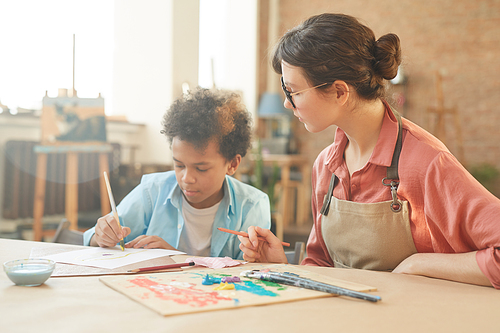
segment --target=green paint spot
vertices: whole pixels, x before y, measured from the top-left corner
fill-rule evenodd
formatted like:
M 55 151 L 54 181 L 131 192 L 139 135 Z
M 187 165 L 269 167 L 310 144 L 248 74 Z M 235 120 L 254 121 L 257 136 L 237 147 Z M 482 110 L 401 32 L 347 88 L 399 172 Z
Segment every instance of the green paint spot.
M 255 283 L 262 284 L 266 285 L 264 286 L 279 288 L 276 290 L 286 290 L 287 288 L 286 286 L 282 286 L 282 285 L 271 281 L 261 280 L 255 280 Z
M 281 285 L 277 283 L 269 281 L 261 280 L 262 283 L 267 286 L 272 287 L 277 287 L 277 288 L 281 287 Z

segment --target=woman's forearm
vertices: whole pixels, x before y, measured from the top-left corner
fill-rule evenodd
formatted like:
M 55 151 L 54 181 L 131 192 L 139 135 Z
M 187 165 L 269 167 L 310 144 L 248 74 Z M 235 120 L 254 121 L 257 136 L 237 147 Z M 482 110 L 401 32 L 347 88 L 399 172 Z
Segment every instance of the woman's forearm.
M 476 260 L 476 252 L 470 252 L 466 253 L 453 254 L 433 253 L 417 253 L 407 258 L 394 269 L 392 273 L 401 273 L 426 276 L 436 278 L 484 286 L 492 286 L 492 284 L 480 269 Z

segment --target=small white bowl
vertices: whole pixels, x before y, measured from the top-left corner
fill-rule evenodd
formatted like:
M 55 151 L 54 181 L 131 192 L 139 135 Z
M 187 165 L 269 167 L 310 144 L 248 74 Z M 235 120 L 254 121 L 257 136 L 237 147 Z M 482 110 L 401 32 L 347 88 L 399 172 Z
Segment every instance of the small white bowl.
M 17 285 L 24 286 L 38 286 L 44 283 L 51 275 L 55 267 L 55 261 L 44 259 L 35 259 L 22 259 L 5 262 L 3 265 L 5 271 L 10 280 Z

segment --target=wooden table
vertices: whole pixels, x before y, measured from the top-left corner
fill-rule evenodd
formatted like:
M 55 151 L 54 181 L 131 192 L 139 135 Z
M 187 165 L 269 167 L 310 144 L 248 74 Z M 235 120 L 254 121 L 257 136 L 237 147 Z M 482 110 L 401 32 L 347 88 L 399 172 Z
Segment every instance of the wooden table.
M 174 316 L 164 317 L 106 286 L 96 277 L 82 277 L 50 278 L 44 285 L 37 287 L 16 287 L 7 277 L 4 272 L 0 272 L 0 329 L 1 333 L 21 332 L 239 332 L 413 332 L 500 332 L 500 292 L 492 288 L 476 286 L 423 277 L 362 270 L 313 267 L 304 267 L 312 271 L 337 278 L 377 287 L 378 291 L 372 293 L 382 297 L 382 302 L 374 303 L 342 297 L 331 297 L 269 305 Z M 0 239 L 0 262 L 28 257 L 32 247 L 69 245 L 14 240 Z

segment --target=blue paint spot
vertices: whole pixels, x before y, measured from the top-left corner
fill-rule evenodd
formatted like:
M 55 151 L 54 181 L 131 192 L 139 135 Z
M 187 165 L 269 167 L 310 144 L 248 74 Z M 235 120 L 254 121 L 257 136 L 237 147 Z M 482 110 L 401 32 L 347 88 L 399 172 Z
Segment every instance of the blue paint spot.
M 203 277 L 202 282 L 202 284 L 205 285 L 210 285 L 217 284 L 221 283 L 221 279 L 220 278 L 216 278 L 207 274 Z

